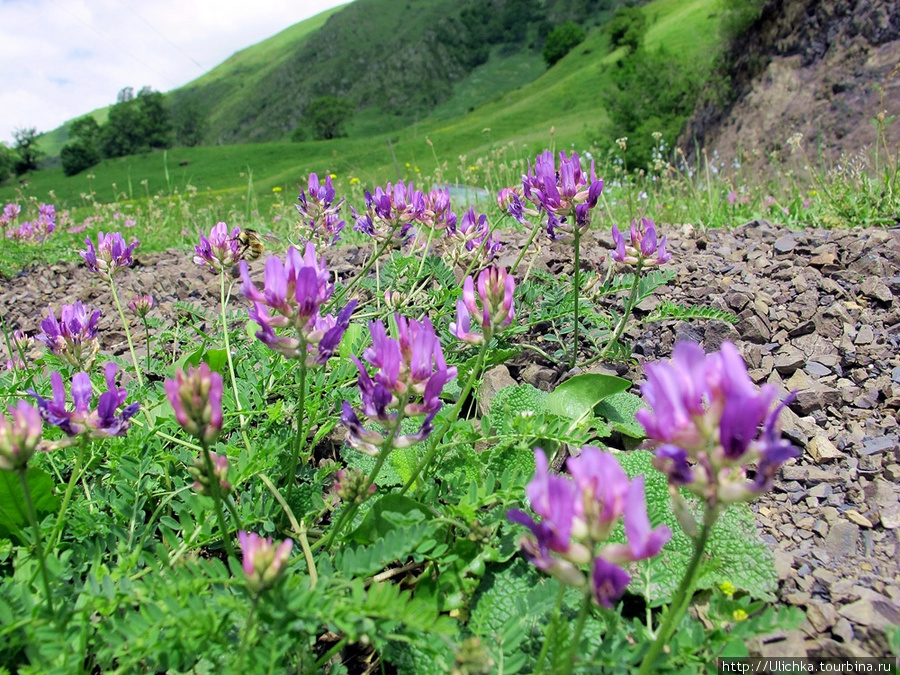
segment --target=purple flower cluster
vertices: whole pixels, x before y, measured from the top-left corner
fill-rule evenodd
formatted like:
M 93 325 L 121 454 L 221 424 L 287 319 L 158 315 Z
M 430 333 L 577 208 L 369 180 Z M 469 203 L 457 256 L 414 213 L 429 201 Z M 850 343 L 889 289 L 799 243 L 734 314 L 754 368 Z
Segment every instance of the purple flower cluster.
M 413 225 L 421 220 L 426 210 L 426 199 L 423 193 L 415 188 L 411 182 L 407 187 L 402 180 L 395 185 L 388 183 L 386 188 L 376 187 L 374 194 L 366 190 L 365 195 L 365 211 L 361 214 L 351 207 L 356 221 L 354 229 L 370 236 L 380 242 L 390 241 L 395 245 L 400 246 L 411 238 Z
M 50 313 L 41 323 L 42 333 L 35 338 L 44 343 L 50 351 L 70 364 L 83 370 L 89 370 L 95 359 L 100 347 L 97 327 L 101 314 L 100 310 L 95 310 L 89 314 L 88 310 L 79 300 L 72 305 L 62 305 L 60 317 L 58 321 L 52 308 L 48 308 Z
M 28 462 L 33 455 L 40 441 L 42 433 L 42 424 L 40 414 L 36 408 L 24 401 L 19 401 L 17 405 L 8 407 L 11 419 L 7 419 L 6 415 L 0 414 L 0 470 L 15 471 L 25 471 Z
M 350 301 L 337 316 L 320 314 L 320 308 L 332 295 L 335 286 L 330 283 L 324 257 L 317 261 L 314 244 L 307 243 L 303 256 L 293 246 L 288 249 L 285 263 L 273 255 L 265 263 L 264 289 L 260 291 L 250 278 L 246 261 L 241 261 L 242 294 L 255 304 L 248 316 L 261 327 L 255 336 L 270 348 L 288 358 L 296 359 L 305 358 L 308 367 L 324 364 L 334 354 L 347 327 L 357 300 Z M 297 336 L 278 336 L 275 328 L 293 328 Z
M 207 496 L 213 496 L 212 484 L 203 454 L 194 458 L 192 465 L 187 469 L 194 479 L 192 486 L 197 493 Z M 226 495 L 231 492 L 232 486 L 227 480 L 229 469 L 229 461 L 227 456 L 218 454 L 210 451 L 209 453 L 213 468 L 214 479 L 218 481 L 219 488 L 218 495 Z
M 490 267 L 484 270 L 478 275 L 477 290 L 472 275 L 466 278 L 463 285 L 463 298 L 457 302 L 457 321 L 450 324 L 450 332 L 459 339 L 474 345 L 478 345 L 489 339 L 496 329 L 508 326 L 512 321 L 515 315 L 513 304 L 515 281 L 505 268 Z M 472 332 L 472 317 L 480 318 L 481 333 Z
M 200 244 L 194 247 L 196 254 L 193 259 L 196 264 L 207 265 L 211 271 L 218 272 L 231 267 L 240 257 L 242 248 L 238 238 L 241 229 L 236 227 L 229 231 L 227 224 L 219 221 L 211 230 L 208 238 L 201 233 L 200 238 Z
M 133 262 L 133 251 L 140 244 L 135 238 L 130 245 L 126 245 L 121 233 L 117 232 L 104 234 L 101 230 L 98 235 L 98 243 L 96 250 L 90 238 L 84 239 L 88 249 L 79 252 L 89 270 L 108 282 L 119 269 L 132 266 Z
M 462 261 L 470 261 L 475 258 L 485 261 L 493 259 L 502 247 L 499 241 L 491 233 L 486 214 L 476 216 L 474 207 L 470 207 L 458 222 L 454 218 L 454 224 L 446 229 L 445 245 L 455 263 Z
M 286 569 L 285 565 L 293 547 L 293 541 L 289 539 L 283 541 L 276 547 L 271 538 L 264 538 L 254 533 L 249 533 L 242 531 L 237 534 L 243 552 L 242 563 L 248 588 L 253 595 L 258 595 L 275 584 Z
M 308 193 L 300 190 L 297 207 L 301 220 L 299 227 L 306 228 L 306 234 L 301 233 L 301 242 L 310 242 L 320 246 L 334 246 L 340 239 L 340 233 L 346 225 L 345 221 L 340 219 L 340 210 L 345 201 L 343 198 L 335 204 L 335 192 L 330 175 L 326 175 L 324 186 L 320 184 L 317 174 L 311 172 L 308 182 Z
M 510 521 L 526 526 L 534 536 L 522 538 L 521 545 L 524 553 L 535 566 L 565 584 L 584 589 L 589 582 L 595 601 L 603 607 L 613 607 L 624 591 L 631 578 L 620 565 L 656 556 L 673 535 L 666 525 L 651 528 L 646 509 L 643 476 L 630 480 L 612 455 L 592 446 L 584 446 L 579 457 L 570 457 L 566 464 L 572 477 L 550 474 L 547 457 L 541 449 L 535 449 L 536 472 L 526 491 L 532 510 L 542 518 L 538 523 L 522 510 L 513 509 L 506 515 Z M 623 518 L 626 540 L 624 544 L 605 543 L 619 519 Z M 586 578 L 581 567 L 591 565 L 590 583 Z
M 671 260 L 672 255 L 666 252 L 666 239 L 665 235 L 658 241 L 654 221 L 642 217 L 640 221 L 632 221 L 630 233 L 630 242 L 626 243 L 624 236 L 614 224 L 612 228 L 612 235 L 616 248 L 611 254 L 611 258 L 617 262 L 634 265 L 639 263 L 643 267 L 655 266 L 663 264 Z
M 71 390 L 74 407 L 72 411 L 66 410 L 66 394 L 62 378 L 59 372 L 51 373 L 52 399 L 45 399 L 32 390 L 26 392 L 36 399 L 42 420 L 59 428 L 70 438 L 60 445 L 70 445 L 78 437 L 85 435 L 91 438 L 103 438 L 113 436 L 124 436 L 130 427 L 130 419 L 136 414 L 140 407 L 139 403 L 124 405 L 127 397 L 127 391 L 116 384 L 117 366 L 113 363 L 108 363 L 105 368 L 105 377 L 108 390 L 100 395 L 95 409 L 91 409 L 92 397 L 92 385 L 88 373 L 78 372 L 72 378 Z
M 658 445 L 653 464 L 667 475 L 671 486 L 683 487 L 714 505 L 748 500 L 772 487 L 775 472 L 786 460 L 799 456 L 799 450 L 781 437 L 778 427 L 778 416 L 789 399 L 772 408 L 778 393 L 772 384 L 757 388 L 750 378 L 745 365 L 733 343 L 725 342 L 718 353 L 707 354 L 696 343 L 680 342 L 674 348 L 672 359 L 646 365 L 647 382 L 642 386 L 641 393 L 651 408 L 638 411 L 635 417 L 644 427 L 650 440 Z M 747 465 L 756 462 L 755 477 L 747 478 Z
M 533 203 L 538 211 L 547 215 L 547 232 L 552 239 L 558 239 L 561 233 L 570 235 L 576 228 L 585 228 L 591 223 L 591 210 L 596 206 L 603 188 L 603 181 L 597 179 L 593 160 L 588 174 L 583 170 L 577 152 L 567 159 L 564 152 L 559 153 L 560 164 L 557 170 L 552 151 L 547 150 L 536 157 L 533 171 L 530 166 L 527 174 L 523 176 L 523 197 Z M 509 208 L 514 217 L 524 218 L 524 212 L 517 195 L 507 194 Z
M 369 324 L 373 344 L 364 351 L 363 357 L 368 364 L 377 369 L 372 377 L 357 357 L 352 357 L 359 371 L 357 383 L 362 397 L 362 412 L 369 420 L 377 422 L 389 432 L 393 448 L 408 447 L 428 437 L 433 429 L 432 421 L 443 405 L 439 398 L 445 384 L 457 376 L 457 368 L 447 366 L 439 340 L 430 321 L 426 317 L 421 323 L 395 314 L 399 339 L 390 338 L 383 323 L 375 320 Z M 340 420 L 349 428 L 351 445 L 362 452 L 374 456 L 378 455 L 385 441 L 383 433 L 366 429 L 348 401 L 344 401 Z M 417 433 L 399 436 L 399 426 L 403 417 L 425 415 L 423 423 Z
M 10 203 L 5 206 L 3 213 L 0 217 L 0 229 L 5 229 L 7 238 L 36 243 L 42 243 L 55 229 L 57 225 L 55 207 L 48 204 L 40 204 L 38 211 L 38 216 L 35 220 L 22 222 L 16 226 L 11 226 L 21 213 L 21 207 L 17 204 Z
M 26 367 L 25 359 L 33 346 L 34 339 L 26 335 L 24 331 L 18 329 L 13 331 L 10 358 L 6 363 L 5 368 L 9 371 L 16 369 L 22 369 Z
M 144 319 L 150 311 L 155 306 L 155 301 L 152 295 L 146 294 L 137 294 L 129 304 L 129 308 L 139 319 Z

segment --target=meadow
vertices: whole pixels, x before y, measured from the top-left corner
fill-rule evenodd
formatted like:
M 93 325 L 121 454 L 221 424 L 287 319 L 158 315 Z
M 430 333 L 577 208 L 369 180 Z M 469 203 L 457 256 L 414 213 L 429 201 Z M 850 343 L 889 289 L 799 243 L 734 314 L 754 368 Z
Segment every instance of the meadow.
M 79 257 L 101 296 L 128 338 L 116 351 L 98 330 L 99 313 L 62 290 L 37 327 L 6 310 L 2 328 L 8 363 L 0 381 L 8 412 L 0 418 L 2 565 L 3 666 L 17 672 L 491 672 L 696 672 L 713 667 L 716 657 L 745 657 L 751 636 L 800 624 L 797 610 L 777 604 L 774 558 L 760 538 L 747 502 L 770 490 L 782 464 L 802 452 L 778 432 L 783 405 L 771 385 L 756 386 L 731 343 L 710 354 L 686 342 L 665 360 L 647 364 L 640 392 L 609 366 L 635 361 L 626 337 L 638 326 L 664 321 L 734 323 L 730 312 L 702 305 L 665 305 L 649 315 L 634 308 L 672 280 L 665 235 L 677 223 L 695 223 L 698 231 L 766 218 L 788 226 L 883 226 L 897 207 L 897 159 L 867 159 L 866 170 L 810 171 L 797 138 L 797 157 L 767 170 L 768 182 L 716 157 L 689 164 L 658 139 L 660 154 L 643 172 L 628 171 L 626 140 L 607 152 L 529 154 L 514 143 L 422 179 L 409 167 L 418 185 L 440 185 L 450 171 L 471 190 L 417 190 L 403 181 L 365 189 L 356 177 L 311 175 L 294 191 L 260 186 L 247 172 L 240 196 L 137 184 L 104 186 L 93 176 L 77 208 L 55 210 L 28 197 L 4 210 L 4 272 Z M 133 298 L 116 288 L 138 258 L 162 252 L 204 272 L 213 291 L 198 298 L 171 298 L 166 316 L 140 287 Z M 502 363 L 517 371 L 530 362 L 556 375 L 542 389 L 520 380 L 494 390 L 485 383 Z M 556 276 L 536 262 L 551 238 L 575 262 Z M 694 596 L 709 604 L 702 617 L 687 611 Z

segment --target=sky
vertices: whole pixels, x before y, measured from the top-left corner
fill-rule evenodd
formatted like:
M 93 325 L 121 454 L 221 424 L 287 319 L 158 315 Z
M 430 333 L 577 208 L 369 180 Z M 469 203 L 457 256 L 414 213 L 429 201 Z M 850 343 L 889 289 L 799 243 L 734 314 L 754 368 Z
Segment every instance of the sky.
M 130 85 L 136 92 L 146 84 L 157 91 L 168 92 L 206 73 L 234 53 L 263 40 L 288 27 L 348 0 L 159 0 L 0 0 L 0 141 L 13 146 L 13 130 L 34 127 L 40 132 L 51 130 L 72 119 L 115 102 L 119 90 Z

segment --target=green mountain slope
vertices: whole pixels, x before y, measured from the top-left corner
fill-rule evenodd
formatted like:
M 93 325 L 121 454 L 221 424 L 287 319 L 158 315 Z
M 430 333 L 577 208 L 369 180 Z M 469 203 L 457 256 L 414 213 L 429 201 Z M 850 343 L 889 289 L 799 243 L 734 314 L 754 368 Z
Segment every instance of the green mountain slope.
M 355 177 L 368 186 L 399 178 L 412 179 L 435 172 L 436 160 L 444 165 L 442 179 L 480 185 L 517 183 L 519 168 L 512 168 L 502 176 L 502 166 L 470 168 L 478 157 L 485 157 L 514 141 L 516 145 L 497 165 L 514 155 L 523 160 L 548 147 L 583 150 L 597 138 L 599 126 L 606 118 L 602 96 L 611 88 L 611 74 L 624 50 L 610 51 L 608 34 L 601 28 L 590 30 L 586 40 L 550 69 L 528 82 L 538 69 L 523 56 L 503 62 L 491 60 L 473 71 L 470 77 L 449 88 L 447 99 L 429 115 L 422 115 L 418 121 L 386 133 L 380 131 L 375 118 L 367 135 L 362 135 L 365 116 L 359 115 L 353 137 L 329 141 L 294 143 L 285 142 L 174 149 L 160 153 L 104 161 L 89 171 L 95 178 L 89 183 L 84 174 L 66 179 L 58 168 L 29 175 L 29 193 L 43 199 L 52 188 L 59 199 L 71 205 L 80 203 L 80 195 L 91 186 L 102 200 L 112 199 L 117 190 L 139 199 L 145 192 L 166 194 L 190 184 L 213 195 L 246 192 L 249 174 L 259 192 L 281 185 L 289 195 L 310 171 L 335 173 L 340 180 Z M 651 48 L 666 46 L 674 59 L 686 63 L 709 62 L 717 54 L 719 0 L 655 0 L 644 7 L 650 23 L 645 43 Z M 497 80 L 497 72 L 508 78 L 520 67 L 526 84 L 513 90 L 492 91 L 489 82 Z M 0 188 L 0 200 L 14 198 L 14 188 Z M 471 110 L 472 102 L 493 99 Z

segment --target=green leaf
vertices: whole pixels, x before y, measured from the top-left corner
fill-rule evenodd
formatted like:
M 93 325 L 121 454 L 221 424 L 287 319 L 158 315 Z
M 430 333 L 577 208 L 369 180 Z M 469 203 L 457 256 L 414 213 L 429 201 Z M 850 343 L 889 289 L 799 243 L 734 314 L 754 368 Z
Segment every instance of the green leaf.
M 594 373 L 585 373 L 571 378 L 557 387 L 554 391 L 547 396 L 546 407 L 550 412 L 577 422 L 589 414 L 599 402 L 614 394 L 627 390 L 631 384 L 628 380 L 614 376 Z
M 10 537 L 14 535 L 18 538 L 20 530 L 28 526 L 28 518 L 21 483 L 17 476 L 10 472 L 4 471 L 0 473 L 0 537 Z M 26 478 L 34 506 L 38 516 L 56 511 L 59 506 L 59 498 L 53 495 L 54 481 L 49 474 L 38 468 L 31 467 L 27 470 Z
M 207 363 L 212 371 L 221 374 L 226 372 L 227 364 L 227 352 L 223 349 L 207 349 L 203 355 L 202 360 Z
M 607 420 L 612 429 L 624 435 L 634 438 L 642 438 L 646 435 L 643 426 L 635 420 L 635 414 L 639 409 L 647 407 L 641 398 L 628 392 L 621 392 L 611 396 L 599 403 L 595 410 L 596 415 Z
M 752 512 L 747 504 L 735 504 L 721 514 L 711 532 L 697 585 L 698 590 L 714 588 L 727 581 L 754 597 L 773 601 L 777 583 L 773 554 L 759 536 Z M 652 525 L 666 524 L 674 534 L 659 556 L 638 564 L 640 571 L 635 577 L 650 578 L 646 589 L 654 606 L 668 601 L 687 569 L 693 550 L 693 542 L 680 528 L 671 506 L 666 476 L 651 466 L 652 453 L 645 451 L 633 451 L 614 455 L 630 477 L 644 475 L 648 515 Z M 624 533 L 621 524 L 609 539 L 624 543 Z M 701 507 L 697 500 L 684 494 L 699 518 Z
M 386 494 L 377 500 L 366 514 L 358 528 L 348 535 L 348 539 L 361 544 L 370 544 L 401 525 L 410 525 L 429 518 L 430 511 L 426 506 L 410 498 L 396 494 Z

